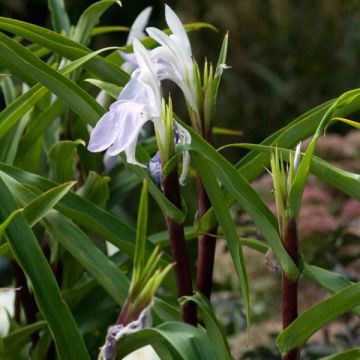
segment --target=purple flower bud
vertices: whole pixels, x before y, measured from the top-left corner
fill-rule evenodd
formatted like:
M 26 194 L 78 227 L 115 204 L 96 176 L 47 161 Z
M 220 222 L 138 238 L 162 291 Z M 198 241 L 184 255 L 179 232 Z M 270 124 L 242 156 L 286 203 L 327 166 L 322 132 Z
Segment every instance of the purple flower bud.
M 162 187 L 162 166 L 161 162 L 160 153 L 158 150 L 154 156 L 153 156 L 149 162 L 149 171 L 156 184 L 160 187 Z

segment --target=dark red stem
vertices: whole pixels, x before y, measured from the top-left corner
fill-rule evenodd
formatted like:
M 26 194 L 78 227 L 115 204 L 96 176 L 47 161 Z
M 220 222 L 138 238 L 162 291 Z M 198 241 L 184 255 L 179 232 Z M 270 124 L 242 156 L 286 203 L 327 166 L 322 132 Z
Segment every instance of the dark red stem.
M 16 261 L 11 261 L 11 266 L 13 275 L 15 282 L 15 287 L 19 288 L 16 292 L 16 305 L 17 311 L 19 311 L 19 305 L 21 304 L 24 310 L 27 325 L 28 324 L 32 324 L 36 322 L 36 314 L 38 310 L 35 300 L 28 287 L 26 278 L 24 273 L 21 268 Z M 39 339 L 38 332 L 35 332 L 30 336 L 34 347 Z M 19 314 L 15 314 L 18 321 L 20 317 Z
M 293 280 L 288 277 L 284 272 L 282 281 L 283 285 L 282 303 L 283 323 L 283 327 L 284 329 L 290 325 L 298 316 L 298 280 Z M 299 259 L 297 232 L 296 220 L 290 220 L 288 224 L 284 238 L 284 245 L 286 249 L 290 256 L 297 265 L 299 261 Z M 299 359 L 299 349 L 294 349 L 282 357 L 283 360 L 295 360 Z
M 200 293 L 201 293 L 209 299 L 211 295 L 213 282 L 212 279 L 213 275 L 214 261 L 216 244 L 217 224 L 211 229 L 209 230 L 207 234 L 203 234 L 199 235 L 198 242 L 197 274 L 196 275 L 196 287 Z M 198 216 L 199 220 L 211 207 L 211 204 L 201 180 L 198 178 L 197 182 L 198 190 Z
M 183 224 L 177 222 L 165 215 L 165 218 L 170 240 L 172 255 L 175 262 L 175 274 L 178 296 L 179 297 L 193 294 L 192 281 L 189 258 L 188 256 L 185 239 Z M 177 173 L 176 169 L 169 173 L 163 181 L 164 194 L 169 201 L 181 210 L 181 203 L 180 190 Z M 183 321 L 196 326 L 197 322 L 196 307 L 194 302 L 187 302 L 182 308 L 181 313 Z

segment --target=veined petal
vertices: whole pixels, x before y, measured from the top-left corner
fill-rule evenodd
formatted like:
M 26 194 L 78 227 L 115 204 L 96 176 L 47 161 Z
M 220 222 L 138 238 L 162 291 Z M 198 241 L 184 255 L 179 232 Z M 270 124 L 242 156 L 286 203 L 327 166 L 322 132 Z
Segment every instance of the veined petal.
M 179 65 L 177 60 L 173 53 L 166 47 L 160 46 L 151 51 L 151 58 L 155 64 L 155 70 L 157 75 L 160 80 L 167 79 L 174 80 L 174 78 L 178 80 L 182 80 L 183 78 L 182 69 Z
M 143 164 L 139 163 L 136 159 L 136 147 L 138 138 L 136 137 L 129 145 L 125 150 L 126 159 L 128 163 L 140 166 L 141 167 L 145 168 L 147 167 Z
M 118 108 L 114 107 L 112 111 L 107 112 L 99 121 L 96 126 L 93 130 L 91 134 L 89 143 L 88 150 L 92 152 L 100 152 L 106 149 L 114 142 L 120 131 L 121 123 L 117 121 L 118 117 Z
M 122 51 L 119 51 L 120 56 L 124 59 L 125 63 L 128 63 L 135 67 L 139 66 L 138 65 L 137 59 L 133 53 L 126 53 Z
M 135 38 L 140 39 L 144 37 L 145 37 L 145 35 L 144 30 L 147 24 L 152 11 L 152 7 L 150 6 L 143 10 L 139 13 L 131 27 L 128 37 L 127 42 L 127 44 L 131 44 Z
M 121 110 L 119 113 L 119 118 L 118 122 L 121 124 L 120 131 L 118 132 L 114 142 L 109 148 L 107 152 L 109 156 L 114 156 L 125 150 L 134 140 L 136 141 L 140 132 L 142 127 L 149 119 L 143 112 L 146 105 L 139 104 L 135 102 L 129 101 L 121 103 Z
M 187 176 L 190 162 L 190 155 L 189 151 L 184 151 L 183 153 L 182 170 L 179 178 L 179 182 L 182 187 L 183 185 L 184 187 Z
M 186 129 L 178 123 L 176 121 L 174 127 L 175 139 L 175 143 L 184 145 L 186 144 L 190 145 L 191 143 L 191 136 L 187 129 Z M 185 182 L 187 175 L 190 162 L 190 155 L 189 151 L 185 150 L 187 151 L 183 151 L 182 171 L 179 180 L 180 185 L 185 185 Z
M 179 46 L 184 50 L 186 56 L 190 58 L 192 56 L 190 43 L 186 32 L 183 25 L 178 17 L 174 11 L 166 4 L 165 7 L 165 15 L 166 21 L 173 34 L 174 34 L 177 39 L 176 41 Z
M 143 84 L 139 81 L 138 77 L 139 77 L 140 72 L 138 69 L 134 71 L 130 80 L 122 90 L 119 95 L 118 101 L 111 105 L 110 110 L 112 109 L 113 105 L 118 102 L 122 102 L 131 101 L 146 104 L 150 102 L 147 91 Z
M 135 39 L 133 44 L 135 56 L 136 56 L 139 66 L 139 70 L 138 79 L 145 87 L 150 101 L 150 105 L 156 109 L 158 109 L 158 117 L 161 113 L 161 101 L 160 86 L 160 82 L 156 75 L 154 65 L 150 57 L 148 50 L 136 39 Z
M 176 43 L 167 35 L 158 29 L 152 27 L 148 27 L 146 30 L 149 35 L 156 41 L 161 45 L 168 48 L 172 53 L 178 64 L 181 68 L 181 72 L 185 75 L 187 71 L 186 64 L 185 66 L 187 60 L 186 59 L 184 55 L 180 52 L 178 47 Z

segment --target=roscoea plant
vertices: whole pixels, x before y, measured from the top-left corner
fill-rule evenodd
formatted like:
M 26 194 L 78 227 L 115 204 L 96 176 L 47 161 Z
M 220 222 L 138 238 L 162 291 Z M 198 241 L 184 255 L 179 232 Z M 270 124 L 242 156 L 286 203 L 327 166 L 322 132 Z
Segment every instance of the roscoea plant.
M 222 122 L 223 113 L 216 112 L 217 95 L 227 57 L 228 35 L 224 37 L 216 67 L 207 61 L 201 66 L 194 58 L 187 32 L 211 25 L 201 23 L 183 24 L 171 8 L 165 5 L 165 18 L 169 29 L 145 28 L 150 14 L 150 7 L 141 12 L 131 28 L 97 26 L 103 12 L 118 1 L 104 0 L 92 3 L 84 12 L 76 25 L 72 25 L 62 0 L 53 0 L 48 2 L 54 31 L 14 19 L 0 18 L 0 64 L 2 70 L 0 87 L 6 107 L 0 112 L 0 274 L 10 275 L 11 280 L 2 286 L 15 289 L 14 315 L 9 318 L 9 332 L 0 339 L 0 358 L 88 360 L 97 356 L 101 347 L 101 357 L 106 359 L 121 358 L 148 344 L 155 358 L 198 359 L 205 360 L 232 359 L 227 336 L 209 300 L 213 285 L 212 275 L 216 238 L 221 235 L 226 242 L 237 277 L 234 286 L 240 289 L 242 302 L 233 312 L 244 313 L 249 327 L 254 300 L 250 295 L 252 279 L 248 279 L 246 266 L 251 258 L 242 252 L 245 246 L 261 253 L 273 253 L 283 273 L 283 306 L 284 328 L 276 342 L 285 359 L 294 359 L 311 335 L 329 321 L 349 311 L 359 315 L 360 285 L 344 276 L 312 265 L 298 250 L 296 225 L 309 172 L 359 201 L 359 175 L 339 169 L 314 156 L 318 138 L 334 119 L 358 126 L 354 121 L 346 119 L 351 113 L 360 109 L 359 90 L 355 89 L 301 116 L 273 134 L 261 144 L 234 144 L 251 151 L 234 165 L 213 146 L 213 125 Z M 306 277 L 330 293 L 330 297 L 296 316 L 297 282 L 301 275 Z M 278 219 L 251 184 L 271 162 L 278 213 Z M 108 32 L 131 30 L 123 48 L 90 49 L 92 37 Z M 162 92 L 163 80 L 171 80 L 182 90 L 186 102 L 187 119 L 179 119 L 170 97 Z M 247 213 L 257 239 L 248 237 L 232 205 L 235 200 L 240 210 Z M 304 138 L 314 135 L 304 154 L 290 150 Z M 142 129 L 147 123 L 153 126 L 155 136 L 142 136 Z M 109 172 L 105 159 L 109 155 L 116 159 L 118 164 Z M 189 193 L 194 185 L 192 176 L 187 176 L 189 166 L 198 186 L 197 197 Z M 142 183 L 139 209 L 136 214 L 132 205 Z M 109 106 L 98 96 L 98 88 L 113 103 Z M 109 254 L 106 246 L 110 242 L 115 250 Z M 148 192 L 153 200 L 147 204 Z

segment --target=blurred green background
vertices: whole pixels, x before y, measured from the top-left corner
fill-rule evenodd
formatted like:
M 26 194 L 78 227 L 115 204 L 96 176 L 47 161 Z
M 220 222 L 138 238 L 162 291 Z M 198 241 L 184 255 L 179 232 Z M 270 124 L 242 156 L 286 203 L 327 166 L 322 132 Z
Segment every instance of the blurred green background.
M 212 23 L 219 29 L 219 34 L 206 29 L 191 35 L 192 47 L 198 61 L 201 65 L 205 56 L 215 63 L 223 35 L 228 30 L 230 34 L 230 45 L 228 64 L 233 67 L 225 74 L 219 103 L 217 124 L 242 130 L 245 141 L 259 141 L 300 114 L 324 101 L 334 97 L 347 90 L 358 86 L 360 73 L 358 62 L 360 50 L 360 1 L 354 0 L 300 0 L 296 1 L 282 0 L 181 0 L 168 2 L 185 22 L 204 21 Z M 146 6 L 153 5 L 153 10 L 150 25 L 165 27 L 163 12 L 163 1 L 124 0 L 122 8 L 111 7 L 105 14 L 102 20 L 102 25 L 130 25 L 138 13 Z M 0 5 L 0 15 L 23 20 L 50 27 L 50 22 L 46 0 L 1 0 Z M 91 3 L 85 0 L 65 0 L 72 22 L 75 23 L 83 10 Z M 92 47 L 99 47 L 111 44 L 121 45 L 125 40 L 126 34 L 118 33 L 98 38 Z

